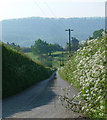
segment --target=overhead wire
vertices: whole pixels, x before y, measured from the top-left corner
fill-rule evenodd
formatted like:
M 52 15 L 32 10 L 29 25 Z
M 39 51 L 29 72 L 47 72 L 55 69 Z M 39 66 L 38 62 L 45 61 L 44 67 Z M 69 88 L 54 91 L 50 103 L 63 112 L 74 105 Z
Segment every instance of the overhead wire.
M 34 2 L 44 15 L 47 16 L 43 10 L 41 8 L 38 3 L 34 0 Z
M 52 15 L 53 13 L 54 18 L 58 18 L 54 13 L 47 3 L 45 2 L 44 2 L 47 7 L 51 13 Z M 37 2 L 37 1 L 34 0 L 35 3 L 44 15 L 47 16 L 47 15 L 39 5 Z M 61 25 L 62 23 L 65 28 L 66 25 L 61 21 L 60 20 Z M 57 23 L 53 22 L 50 18 L 49 20 L 55 24 Z
M 47 15 L 40 6 L 37 1 L 34 0 L 35 5 L 40 9 L 43 15 L 47 16 Z M 59 27 L 50 19 L 48 19 L 50 22 L 54 24 L 54 26 Z M 47 34 L 47 36 L 48 36 L 48 35 Z
M 37 6 L 46 17 L 47 15 L 39 5 L 37 2 L 37 1 L 34 0 L 35 5 L 37 5 Z M 58 27 L 55 22 L 50 19 L 48 20 L 50 21 L 57 27 Z
M 57 18 L 58 20 L 58 18 L 51 8 L 47 3 L 46 1 L 44 2 L 47 7 L 51 13 L 54 17 L 55 18 Z M 66 25 L 61 21 L 60 22 L 66 29 Z M 61 26 L 59 27 L 65 30 L 62 26 L 58 25 Z M 63 35 L 66 37 L 64 33 Z
M 47 3 L 48 2 L 44 2 L 47 7 L 50 11 L 52 15 L 56 18 L 58 18 L 51 8 Z M 60 22 L 65 28 L 66 26 L 61 20 Z
M 54 22 L 51 18 L 47 19 L 52 23 L 58 28 L 61 27 L 59 28 L 63 29 L 65 29 L 61 26 L 56 22 Z M 44 11 L 40 6 L 36 0 L 34 0 L 35 5 L 40 9 L 43 14 L 43 15 L 47 16 L 47 15 Z M 51 13 L 52 15 L 53 13 L 54 18 L 58 18 L 54 13 L 53 11 L 46 2 L 44 2 L 47 7 Z M 66 25 L 61 21 L 60 22 L 65 28 Z M 62 34 L 66 37 L 64 38 L 68 37 L 64 34 Z M 61 30 L 57 29 L 58 30 L 60 31 Z

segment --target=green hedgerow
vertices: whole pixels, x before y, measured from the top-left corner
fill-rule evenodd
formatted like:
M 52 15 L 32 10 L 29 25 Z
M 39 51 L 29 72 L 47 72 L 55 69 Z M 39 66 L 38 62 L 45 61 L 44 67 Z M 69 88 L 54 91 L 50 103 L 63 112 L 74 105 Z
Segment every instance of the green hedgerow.
M 59 72 L 62 77 L 70 82 L 81 91 L 79 93 L 77 97 L 78 98 L 82 98 L 82 100 L 78 103 L 82 105 L 82 111 L 86 113 L 91 119 L 98 118 L 105 118 L 105 111 L 106 107 L 105 98 L 105 89 L 107 88 L 106 79 L 106 55 L 105 44 L 107 39 L 105 33 L 102 38 L 98 39 L 94 39 L 87 41 L 87 45 L 81 48 L 76 52 L 75 53 L 72 58 L 68 61 L 67 62 L 65 66 L 59 69 Z

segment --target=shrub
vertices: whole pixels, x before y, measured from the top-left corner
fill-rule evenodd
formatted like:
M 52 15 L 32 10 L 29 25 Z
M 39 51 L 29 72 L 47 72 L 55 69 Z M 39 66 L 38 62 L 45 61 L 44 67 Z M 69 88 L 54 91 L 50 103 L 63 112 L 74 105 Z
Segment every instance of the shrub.
M 18 52 L 12 48 L 11 47 L 7 47 L 4 43 L 2 46 L 2 53 L 3 51 L 2 58 L 2 62 L 3 60 L 2 65 L 3 69 L 2 70 L 3 75 L 2 76 L 2 84 L 3 94 L 3 98 L 5 98 L 15 94 L 21 91 L 42 80 L 44 80 L 48 78 L 51 74 L 52 73 L 51 69 L 45 67 L 39 64 L 38 64 L 30 59 L 30 58 L 27 57 L 23 54 L 19 52 Z
M 77 97 L 75 98 L 77 99 L 81 98 L 82 99 L 79 103 L 81 106 L 82 104 L 82 111 L 86 113 L 91 119 L 100 118 L 105 118 L 105 113 L 106 105 L 105 100 L 107 100 L 105 97 L 105 89 L 107 88 L 106 79 L 106 55 L 105 46 L 105 42 L 107 39 L 105 34 L 102 38 L 98 39 L 94 39 L 87 41 L 87 45 L 86 46 L 81 48 L 78 50 L 77 51 L 69 61 L 67 61 L 66 65 L 62 68 L 60 68 L 59 72 L 62 77 L 70 82 L 76 87 L 80 90 L 80 91 Z

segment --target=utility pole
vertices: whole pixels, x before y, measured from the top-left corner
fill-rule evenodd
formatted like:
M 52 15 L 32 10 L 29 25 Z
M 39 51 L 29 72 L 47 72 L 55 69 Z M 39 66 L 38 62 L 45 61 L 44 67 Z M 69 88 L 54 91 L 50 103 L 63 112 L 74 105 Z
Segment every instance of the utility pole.
M 64 66 L 64 62 L 63 55 L 63 49 L 62 51 L 62 66 Z
M 69 29 L 64 31 L 69 31 L 69 58 L 71 55 L 71 31 L 75 31 L 72 29 L 73 30 Z

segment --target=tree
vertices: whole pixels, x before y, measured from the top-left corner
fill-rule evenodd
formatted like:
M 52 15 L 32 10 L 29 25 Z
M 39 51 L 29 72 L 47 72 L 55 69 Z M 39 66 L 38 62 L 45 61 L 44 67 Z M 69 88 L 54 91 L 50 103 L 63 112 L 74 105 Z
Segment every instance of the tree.
M 45 41 L 40 40 L 42 39 L 38 39 L 38 40 L 34 42 L 36 43 L 32 46 L 31 47 L 33 53 L 37 55 L 46 54 L 50 53 L 49 54 L 50 56 L 52 52 L 58 51 L 62 51 L 63 49 L 60 45 L 55 43 L 56 44 L 49 44 Z
M 46 54 L 49 52 L 48 43 L 45 41 L 40 40 L 42 39 L 38 39 L 38 40 L 34 42 L 36 43 L 32 46 L 31 47 L 33 53 L 37 55 Z
M 51 55 L 51 53 L 55 51 L 54 48 L 53 44 L 49 44 L 48 46 L 49 52 L 50 57 Z
M 54 44 L 49 44 L 48 46 L 49 48 L 49 50 L 50 56 L 52 52 L 61 51 L 63 50 L 63 47 L 56 43 Z
M 71 51 L 77 51 L 75 50 L 79 49 L 79 42 L 77 38 L 73 37 L 72 36 L 71 45 Z
M 62 51 L 63 49 L 63 47 L 56 43 L 54 45 L 53 43 L 54 51 Z
M 77 38 L 73 37 L 72 36 L 71 45 L 71 51 L 77 51 L 75 50 L 79 49 L 80 46 L 79 41 Z M 67 41 L 65 49 L 67 52 L 69 49 L 69 43 Z
M 92 40 L 94 38 L 90 36 L 89 36 L 88 40 Z
M 93 38 L 96 39 L 98 37 L 99 39 L 102 35 L 102 32 L 105 30 L 101 29 L 99 30 L 94 32 L 93 34 Z
M 15 44 L 13 41 L 10 45 L 8 41 L 7 44 L 7 45 L 13 48 L 14 49 L 18 50 L 19 51 L 20 50 L 20 46 Z

